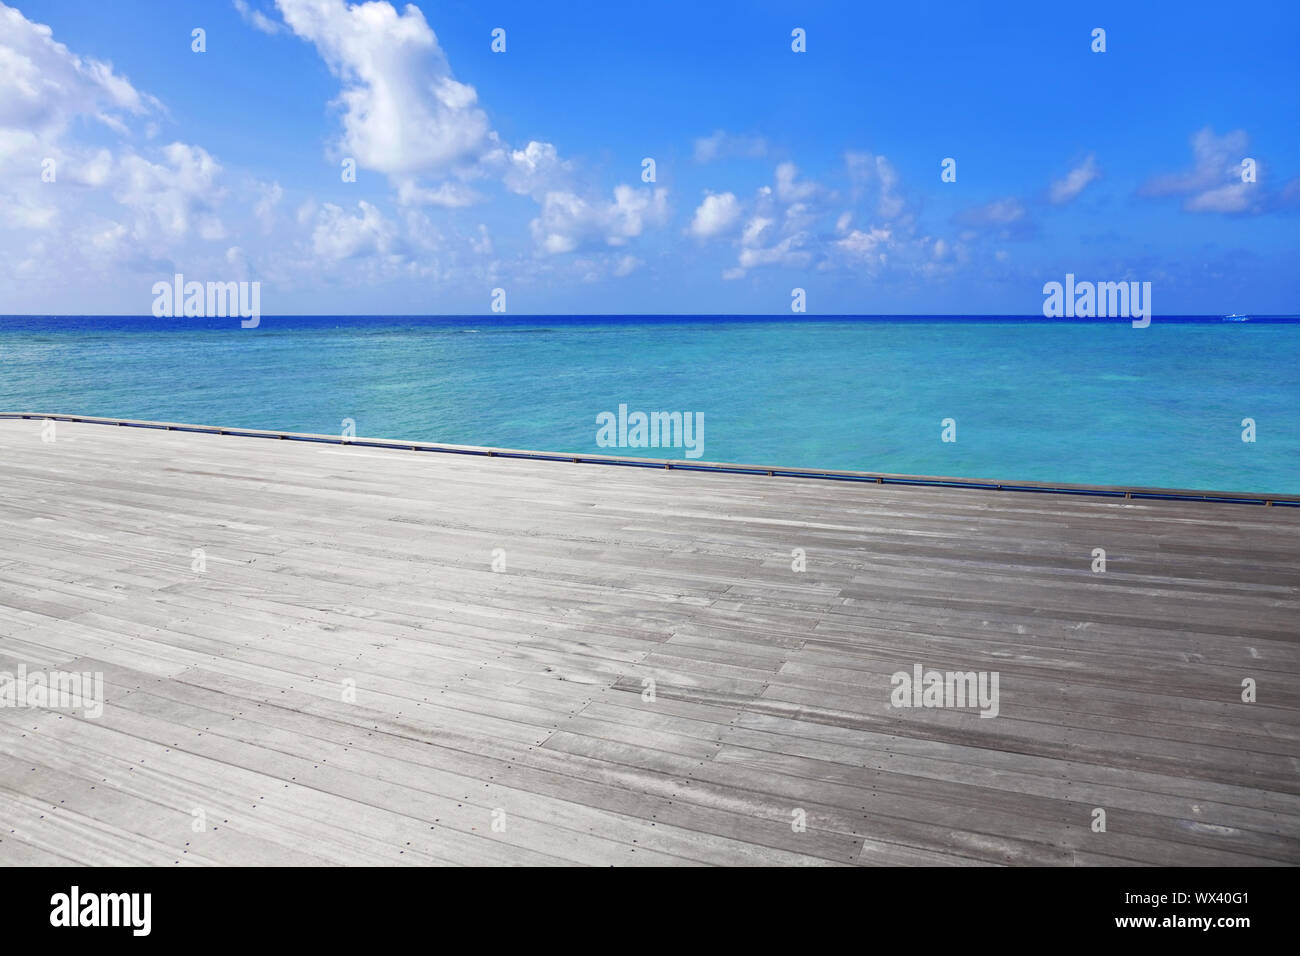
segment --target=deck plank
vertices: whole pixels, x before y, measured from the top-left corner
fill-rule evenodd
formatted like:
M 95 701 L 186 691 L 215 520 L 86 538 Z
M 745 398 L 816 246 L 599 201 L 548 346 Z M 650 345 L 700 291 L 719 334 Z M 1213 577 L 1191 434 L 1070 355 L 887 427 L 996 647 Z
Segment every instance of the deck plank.
M 102 674 L 107 698 L 102 716 L 43 708 L 0 708 L 0 864 L 1093 865 L 1294 865 L 1300 863 L 1300 508 L 833 482 L 422 453 L 59 422 L 55 443 L 42 443 L 40 421 L 0 420 L 0 672 L 67 670 Z M 891 674 L 926 669 L 999 672 L 999 716 L 984 720 L 973 709 L 890 707 Z M 207 831 L 191 830 L 193 807 L 211 808 Z M 1107 573 L 1091 573 L 1092 548 L 1107 549 Z M 1241 702 L 1242 679 L 1257 681 L 1258 702 Z M 1107 810 L 1106 833 L 1091 830 L 1094 809 Z M 791 570 L 793 549 L 805 551 L 806 572 Z M 191 570 L 194 548 L 206 553 L 205 572 Z

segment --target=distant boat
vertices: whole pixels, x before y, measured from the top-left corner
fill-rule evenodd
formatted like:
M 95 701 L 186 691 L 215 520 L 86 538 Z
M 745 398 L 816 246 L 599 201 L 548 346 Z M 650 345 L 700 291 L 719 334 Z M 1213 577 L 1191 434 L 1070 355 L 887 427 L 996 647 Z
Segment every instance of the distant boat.
M 1235 313 L 1224 316 L 1222 320 L 1229 322 L 1243 322 L 1248 321 L 1248 316 Z

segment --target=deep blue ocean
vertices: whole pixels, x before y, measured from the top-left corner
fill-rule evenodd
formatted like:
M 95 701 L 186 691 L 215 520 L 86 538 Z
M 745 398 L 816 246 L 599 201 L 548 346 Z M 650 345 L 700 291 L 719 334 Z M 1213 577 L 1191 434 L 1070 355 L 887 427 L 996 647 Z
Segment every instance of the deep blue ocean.
M 928 317 L 263 317 L 257 329 L 240 329 L 238 320 L 89 317 L 0 317 L 0 409 L 144 419 L 335 434 L 352 418 L 356 435 L 553 451 L 684 458 L 683 448 L 605 448 L 597 445 L 597 415 L 617 410 L 703 414 L 703 460 L 984 478 L 1300 493 L 1300 321 L 1259 316 L 1234 324 L 1212 317 L 1156 318 L 1143 330 L 1122 321 Z M 943 420 L 954 420 L 956 442 L 942 442 Z M 1246 418 L 1255 420 L 1255 442 L 1241 440 Z

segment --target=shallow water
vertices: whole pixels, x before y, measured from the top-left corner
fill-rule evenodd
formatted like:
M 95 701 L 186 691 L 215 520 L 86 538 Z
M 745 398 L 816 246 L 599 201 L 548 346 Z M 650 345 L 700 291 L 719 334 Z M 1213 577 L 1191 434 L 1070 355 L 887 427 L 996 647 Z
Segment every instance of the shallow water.
M 122 417 L 337 434 L 350 417 L 358 435 L 545 450 L 684 458 L 684 448 L 598 447 L 596 418 L 603 411 L 680 411 L 704 415 L 703 460 L 989 478 L 1300 493 L 1300 324 L 1154 322 L 1146 330 L 1119 323 L 1056 323 L 1019 321 L 757 320 L 676 317 L 456 319 L 265 317 L 259 329 L 241 330 L 237 320 L 165 320 L 83 317 L 54 319 L 0 318 L 0 409 Z M 941 442 L 942 419 L 956 421 L 956 442 Z M 1241 441 L 1245 417 L 1256 421 L 1256 442 Z

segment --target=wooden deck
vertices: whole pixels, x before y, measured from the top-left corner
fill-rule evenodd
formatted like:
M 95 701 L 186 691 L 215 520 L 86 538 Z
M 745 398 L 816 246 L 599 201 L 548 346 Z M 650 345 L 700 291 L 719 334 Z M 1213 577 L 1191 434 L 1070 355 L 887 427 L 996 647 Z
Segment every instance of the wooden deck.
M 59 422 L 54 443 L 41 442 L 41 421 L 0 420 L 0 672 L 102 672 L 108 701 L 98 719 L 73 710 L 0 707 L 0 864 L 1300 864 L 1300 508 L 914 487 L 431 454 Z M 969 708 L 891 708 L 890 674 L 926 669 L 999 673 L 999 715 L 988 720 Z M 1241 702 L 1243 679 L 1256 681 L 1258 702 Z M 1107 571 L 1092 573 L 1093 548 L 1106 549 Z M 806 572 L 792 571 L 794 549 L 806 552 Z M 1105 832 L 1093 832 L 1095 809 L 1105 810 Z

